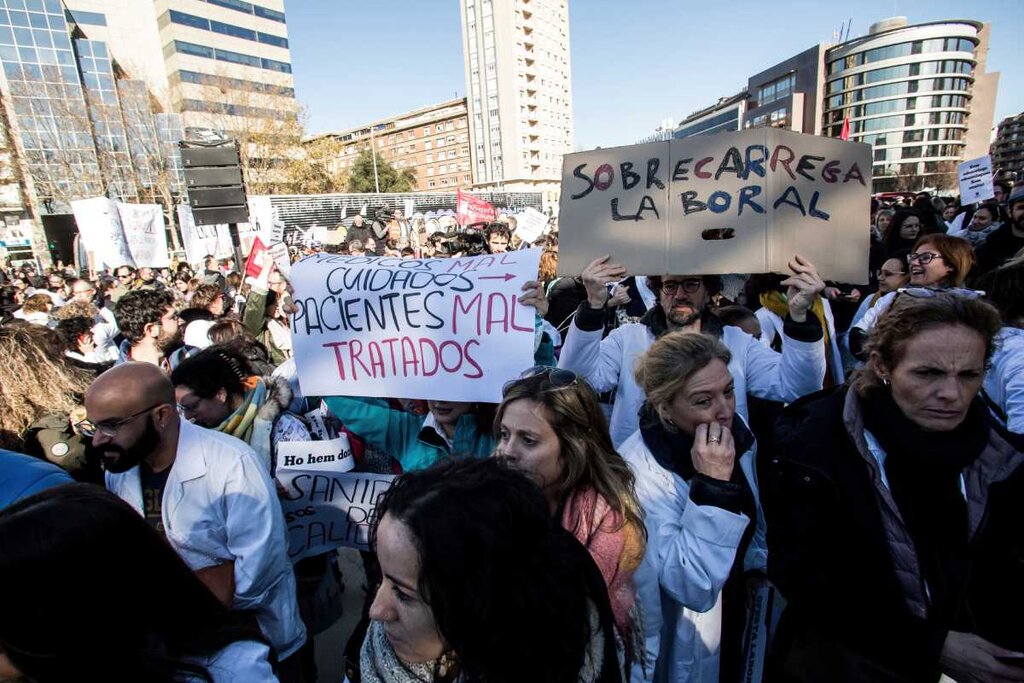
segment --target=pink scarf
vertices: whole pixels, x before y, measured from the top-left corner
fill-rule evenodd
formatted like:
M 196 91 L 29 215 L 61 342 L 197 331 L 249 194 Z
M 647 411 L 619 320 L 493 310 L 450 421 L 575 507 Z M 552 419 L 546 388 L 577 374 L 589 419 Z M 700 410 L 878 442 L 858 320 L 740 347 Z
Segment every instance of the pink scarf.
M 572 492 L 567 496 L 561 521 L 562 526 L 576 537 L 592 556 L 606 583 L 617 630 L 624 643 L 631 644 L 633 627 L 630 615 L 635 601 L 635 593 L 632 577 L 642 558 L 642 549 L 640 531 L 627 524 L 623 526 L 619 515 L 593 487 Z

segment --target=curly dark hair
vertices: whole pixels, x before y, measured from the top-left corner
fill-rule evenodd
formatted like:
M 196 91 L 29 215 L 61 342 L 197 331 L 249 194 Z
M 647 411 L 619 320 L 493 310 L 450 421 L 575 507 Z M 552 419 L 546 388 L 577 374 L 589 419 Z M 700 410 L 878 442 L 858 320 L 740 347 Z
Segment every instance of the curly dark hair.
M 124 294 L 116 303 L 114 309 L 115 320 L 120 331 L 131 344 L 136 344 L 145 337 L 145 325 L 158 324 L 169 308 L 174 308 L 176 301 L 174 294 L 167 290 L 143 289 L 137 289 Z
M 91 333 L 92 329 L 95 324 L 93 320 L 80 316 L 76 316 L 59 320 L 57 324 L 56 330 L 60 335 L 67 348 L 74 351 L 78 352 L 78 338 L 82 335 Z
M 613 680 L 618 668 L 610 630 L 612 617 L 604 582 L 585 549 L 552 518 L 541 488 L 494 457 L 482 460 L 452 459 L 399 477 L 377 503 L 369 540 L 375 549 L 380 521 L 386 516 L 407 526 L 420 559 L 419 592 L 432 611 L 439 632 L 458 658 L 460 680 L 499 683 L 528 680 L 546 682 L 577 680 L 592 633 L 588 615 L 594 606 L 606 644 L 600 681 Z

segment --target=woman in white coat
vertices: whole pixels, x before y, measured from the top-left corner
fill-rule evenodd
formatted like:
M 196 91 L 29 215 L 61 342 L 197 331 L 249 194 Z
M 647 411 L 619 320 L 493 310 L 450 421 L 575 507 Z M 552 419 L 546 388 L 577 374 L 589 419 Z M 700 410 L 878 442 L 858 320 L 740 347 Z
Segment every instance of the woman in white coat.
M 633 681 L 711 682 L 740 680 L 743 659 L 742 642 L 746 619 L 744 583 L 749 572 L 763 572 L 766 566 L 765 532 L 754 472 L 755 440 L 742 419 L 737 416 L 733 380 L 728 370 L 730 352 L 719 340 L 706 335 L 678 332 L 664 335 L 638 360 L 635 375 L 647 398 L 639 429 L 619 449 L 636 475 L 636 493 L 644 509 L 648 543 L 644 558 L 634 577 L 645 623 L 645 656 L 641 666 L 633 667 Z

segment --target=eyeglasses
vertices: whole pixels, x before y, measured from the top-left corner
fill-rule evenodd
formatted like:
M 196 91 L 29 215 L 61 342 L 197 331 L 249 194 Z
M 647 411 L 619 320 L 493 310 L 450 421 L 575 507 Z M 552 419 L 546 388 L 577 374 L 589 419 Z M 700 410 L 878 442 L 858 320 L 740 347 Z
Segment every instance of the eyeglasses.
M 672 295 L 676 294 L 681 286 L 685 293 L 694 293 L 698 291 L 703 284 L 703 280 L 696 278 L 690 278 L 680 281 L 675 281 L 663 282 L 661 286 L 662 291 L 667 294 Z
M 546 366 L 534 366 L 520 374 L 519 378 L 508 382 L 503 386 L 502 393 L 503 398 L 513 386 L 534 379 L 546 379 L 548 386 L 543 390 L 559 390 L 575 385 L 579 380 L 579 376 L 574 372 L 570 370 Z
M 961 297 L 969 299 L 975 299 L 983 297 L 986 293 L 985 291 L 962 288 L 946 288 L 924 287 L 910 287 L 906 288 L 899 288 L 896 292 L 917 298 L 931 298 L 944 295 Z
M 909 265 L 917 261 L 923 266 L 928 264 L 936 259 L 943 259 L 943 255 L 933 252 L 923 252 L 919 253 L 915 252 L 907 255 L 907 261 Z
M 133 275 L 132 273 L 123 273 L 116 276 L 120 279 L 130 279 L 134 276 Z
M 166 404 L 162 403 L 158 403 L 143 409 L 127 417 L 115 422 L 106 422 L 97 424 L 88 419 L 75 423 L 76 430 L 87 438 L 92 438 L 98 433 L 108 438 L 112 438 L 116 436 L 118 429 L 122 426 L 153 409 Z

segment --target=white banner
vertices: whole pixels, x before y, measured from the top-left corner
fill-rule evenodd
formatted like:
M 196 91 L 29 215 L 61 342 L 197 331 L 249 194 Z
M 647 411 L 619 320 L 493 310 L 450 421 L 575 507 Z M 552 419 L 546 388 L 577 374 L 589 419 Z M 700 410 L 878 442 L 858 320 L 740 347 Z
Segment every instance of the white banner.
M 137 267 L 148 267 L 163 268 L 170 266 L 162 207 L 155 204 L 130 204 L 118 202 L 117 207 L 128 248 Z
M 958 166 L 958 175 L 961 206 L 990 199 L 994 197 L 994 190 L 991 157 L 987 155 L 982 157 L 962 162 Z
M 218 258 L 233 258 L 233 252 L 228 224 L 197 226 L 194 221 L 191 207 L 186 204 L 178 204 L 177 212 L 188 263 L 201 265 L 208 254 Z
M 288 553 L 293 563 L 307 557 L 324 553 L 341 546 L 367 550 L 370 522 L 380 496 L 390 488 L 394 476 L 352 472 L 344 469 L 351 460 L 351 452 L 339 459 L 285 467 L 281 449 L 288 442 L 283 442 L 279 444 L 277 479 L 285 490 L 282 500 L 288 531 L 289 546 Z M 325 446 L 331 453 L 314 450 L 318 444 L 337 444 L 338 440 L 328 442 L 300 442 L 295 450 L 308 452 L 299 455 L 289 454 L 292 458 L 338 456 L 343 453 L 334 446 Z
M 540 248 L 458 259 L 410 259 L 314 254 L 293 265 L 291 279 L 297 311 L 292 318 L 293 347 L 302 393 L 307 396 L 339 395 L 499 402 L 502 384 L 533 365 L 535 309 L 518 302 L 523 283 L 537 277 Z
M 98 270 L 106 268 L 112 270 L 123 265 L 136 266 L 135 262 L 129 249 L 116 202 L 106 197 L 96 197 L 91 199 L 71 201 L 72 211 L 85 248 L 93 257 L 93 266 Z

